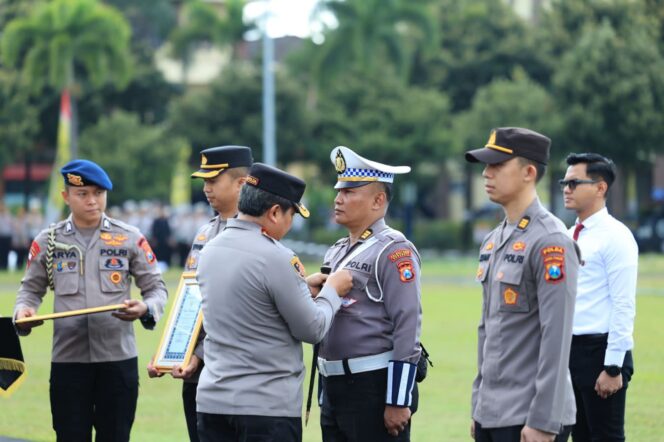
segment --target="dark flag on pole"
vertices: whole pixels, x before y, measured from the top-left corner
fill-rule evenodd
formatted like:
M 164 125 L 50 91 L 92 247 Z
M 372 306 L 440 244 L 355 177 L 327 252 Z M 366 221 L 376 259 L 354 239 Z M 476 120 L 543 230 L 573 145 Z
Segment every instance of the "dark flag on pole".
M 11 318 L 0 318 L 0 397 L 8 397 L 18 388 L 25 378 L 26 373 L 26 369 L 18 337 Z

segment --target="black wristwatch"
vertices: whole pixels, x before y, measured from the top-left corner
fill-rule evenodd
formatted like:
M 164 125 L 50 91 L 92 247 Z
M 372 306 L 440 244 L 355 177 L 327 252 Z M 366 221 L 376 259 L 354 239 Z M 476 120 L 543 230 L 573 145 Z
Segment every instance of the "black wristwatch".
M 608 366 L 604 366 L 604 370 L 608 375 L 612 377 L 616 377 L 620 375 L 621 373 L 621 367 L 620 367 L 616 365 L 610 365 Z

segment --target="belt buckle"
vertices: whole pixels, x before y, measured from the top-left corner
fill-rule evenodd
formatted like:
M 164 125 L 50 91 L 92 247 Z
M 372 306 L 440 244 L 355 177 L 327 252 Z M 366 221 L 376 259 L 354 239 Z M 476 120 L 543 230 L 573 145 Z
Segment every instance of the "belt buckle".
M 325 364 L 326 361 L 324 359 L 320 358 L 318 358 L 317 363 L 319 371 L 320 374 L 324 377 L 328 377 L 327 374 L 327 372 Z

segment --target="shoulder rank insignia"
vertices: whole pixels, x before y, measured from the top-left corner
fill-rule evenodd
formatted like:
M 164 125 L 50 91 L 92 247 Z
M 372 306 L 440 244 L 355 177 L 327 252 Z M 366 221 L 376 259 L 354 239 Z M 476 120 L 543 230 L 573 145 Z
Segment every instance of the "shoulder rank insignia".
M 373 234 L 373 233 L 372 229 L 367 229 L 360 235 L 360 239 L 362 240 L 366 240 L 372 236 Z
M 543 261 L 545 268 L 544 278 L 547 283 L 558 283 L 564 280 L 565 274 L 564 275 L 565 248 L 558 246 L 551 246 L 542 249 Z
M 519 222 L 517 226 L 518 229 L 521 230 L 525 230 L 529 224 L 530 222 L 530 217 L 528 216 L 524 216 Z
M 303 278 L 306 278 L 306 271 L 304 266 L 296 255 L 291 260 L 290 262 L 293 267 L 298 274 Z
M 401 281 L 405 283 L 414 280 L 415 274 L 412 265 L 412 260 L 407 260 L 398 263 L 397 266 L 399 273 Z

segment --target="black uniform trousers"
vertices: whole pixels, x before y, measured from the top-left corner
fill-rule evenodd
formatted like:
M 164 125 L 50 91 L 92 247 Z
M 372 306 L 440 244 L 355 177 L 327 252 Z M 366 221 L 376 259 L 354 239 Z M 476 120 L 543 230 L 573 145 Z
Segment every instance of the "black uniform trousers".
M 521 432 L 524 427 L 523 425 L 495 428 L 483 428 L 479 423 L 475 422 L 475 442 L 519 442 L 521 439 Z M 554 442 L 565 442 L 568 438 L 572 428 L 572 426 L 565 426 L 559 434 L 555 437 Z
M 197 422 L 196 401 L 196 392 L 198 384 L 197 382 L 183 382 L 182 391 L 183 406 L 190 442 L 198 442 Z
M 138 370 L 137 357 L 128 360 L 96 363 L 51 363 L 50 394 L 53 428 L 56 433 L 58 441 L 69 442 L 87 442 L 92 440 L 92 430 L 94 426 L 97 442 L 113 442 L 129 441 L 131 429 L 134 419 L 138 394 Z
M 302 426 L 300 417 L 280 417 L 245 415 L 226 415 L 212 414 L 197 412 L 198 437 L 201 442 L 302 442 Z
M 387 431 L 384 421 L 387 381 L 387 368 L 379 370 L 338 376 L 319 377 L 322 386 L 321 415 L 320 420 L 323 442 L 370 442 L 395 441 L 406 442 L 410 441 L 410 424 L 397 436 L 391 436 Z M 413 389 L 413 403 L 410 408 L 413 414 L 417 408 L 418 396 L 417 383 Z
M 570 372 L 576 400 L 577 410 L 576 424 L 572 433 L 572 438 L 574 442 L 598 441 L 609 442 L 625 440 L 624 427 L 624 419 L 627 387 L 634 371 L 632 354 L 629 350 L 625 356 L 622 368 L 623 388 L 616 393 L 603 400 L 594 389 L 596 381 L 603 369 L 608 337 L 607 333 L 599 335 L 585 335 L 573 336 L 570 357 Z

